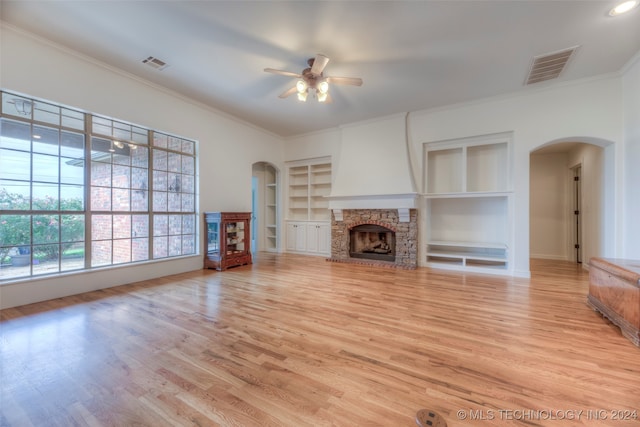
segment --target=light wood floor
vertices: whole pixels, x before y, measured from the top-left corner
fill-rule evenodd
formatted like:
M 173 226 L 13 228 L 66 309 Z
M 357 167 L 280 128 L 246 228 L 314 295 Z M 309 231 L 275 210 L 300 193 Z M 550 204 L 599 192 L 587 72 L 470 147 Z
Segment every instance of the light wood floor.
M 204 270 L 1 311 L 1 366 L 0 426 L 415 426 L 415 412 L 428 407 L 443 415 L 450 426 L 528 425 L 533 426 L 639 426 L 640 421 L 615 419 L 640 410 L 640 350 L 622 337 L 620 331 L 587 306 L 588 275 L 572 263 L 533 261 L 531 280 L 442 272 L 426 269 L 407 271 L 326 262 L 323 258 L 283 255 L 258 254 L 255 264 L 222 272 Z

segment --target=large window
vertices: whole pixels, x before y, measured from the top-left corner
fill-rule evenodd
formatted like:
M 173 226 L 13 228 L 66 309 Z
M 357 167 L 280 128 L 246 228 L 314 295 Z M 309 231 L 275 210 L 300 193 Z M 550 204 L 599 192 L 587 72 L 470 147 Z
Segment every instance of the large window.
M 187 255 L 196 254 L 195 142 L 114 120 L 3 92 L 0 122 L 0 281 L 22 277 Z

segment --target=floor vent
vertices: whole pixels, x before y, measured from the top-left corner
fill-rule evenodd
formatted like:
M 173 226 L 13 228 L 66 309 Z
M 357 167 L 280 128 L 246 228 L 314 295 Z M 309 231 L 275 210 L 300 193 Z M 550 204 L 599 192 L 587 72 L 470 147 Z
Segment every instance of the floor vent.
M 527 85 L 557 78 L 565 68 L 568 62 L 574 55 L 579 46 L 575 46 L 570 48 L 555 52 L 534 57 L 531 64 L 530 70 L 525 83 Z
M 153 68 L 158 70 L 162 70 L 166 68 L 168 65 L 167 63 L 159 59 L 152 56 L 149 56 L 149 57 L 143 60 L 142 62 L 147 65 Z

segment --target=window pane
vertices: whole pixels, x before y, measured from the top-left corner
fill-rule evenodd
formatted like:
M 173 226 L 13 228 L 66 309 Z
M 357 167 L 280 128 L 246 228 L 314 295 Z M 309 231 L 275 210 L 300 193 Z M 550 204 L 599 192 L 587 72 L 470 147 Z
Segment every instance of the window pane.
M 153 145 L 157 147 L 164 148 L 168 147 L 168 136 L 160 133 L 154 132 L 153 137 Z
M 84 152 L 84 135 L 65 131 L 61 132 L 60 155 L 71 158 L 78 159 L 82 159 L 85 157 Z
M 132 261 L 141 261 L 148 260 L 149 256 L 149 243 L 148 238 L 141 238 L 137 239 L 132 239 Z
M 58 184 L 36 183 L 32 183 L 32 210 L 59 210 L 58 189 Z
M 143 190 L 133 190 L 131 196 L 131 211 L 135 211 L 137 212 L 144 211 L 148 211 L 148 192 Z
M 153 193 L 153 210 L 157 212 L 166 212 L 167 210 L 167 192 L 155 191 Z
M 126 189 L 120 189 L 114 188 L 112 191 L 112 211 L 130 211 L 130 190 Z
M 168 196 L 168 205 L 167 210 L 173 212 L 180 212 L 181 210 L 181 200 L 180 193 L 169 193 Z
M 92 224 L 91 228 L 92 236 L 92 240 L 104 240 L 112 238 L 112 215 L 92 215 Z
M 31 156 L 29 152 L 17 151 L 14 150 L 0 149 L 0 179 L 5 179 L 24 180 L 29 181 L 31 178 L 30 174 L 31 168 Z
M 84 113 L 64 108 L 61 108 L 61 115 L 62 113 L 61 121 L 61 125 L 64 127 L 76 129 L 81 131 L 84 130 Z
M 114 165 L 112 170 L 113 176 L 112 174 L 112 179 L 111 186 L 118 188 L 130 188 L 130 178 L 131 170 L 129 166 Z
M 170 215 L 169 218 L 169 229 L 168 233 L 171 235 L 175 235 L 182 234 L 182 216 L 180 215 Z
M 154 191 L 166 191 L 168 188 L 168 176 L 167 172 L 153 170 L 153 187 Z
M 0 120 L 0 148 L 10 148 L 25 151 L 30 151 L 31 143 L 31 136 L 30 125 L 23 123 L 5 119 Z
M 168 236 L 158 237 L 154 238 L 153 256 L 155 259 L 167 257 L 168 251 Z
M 41 244 L 58 243 L 60 230 L 59 227 L 59 215 L 34 215 L 32 223 L 32 240 L 33 244 Z
M 22 118 L 29 119 L 32 117 L 32 109 L 34 102 L 29 99 L 8 93 L 3 93 L 3 99 L 2 97 L 3 107 L 3 112 L 10 115 L 17 116 Z
M 38 245 L 33 247 L 33 274 L 41 274 L 54 273 L 59 271 L 59 266 L 60 248 L 58 244 L 52 244 L 48 245 Z
M 188 154 L 195 154 L 195 144 L 191 141 L 183 140 L 182 143 L 182 152 Z
M 182 145 L 181 141 L 179 138 L 175 137 L 169 137 L 168 145 L 168 149 L 176 151 L 181 151 Z
M 85 220 L 84 215 L 61 215 L 61 242 L 83 242 L 84 240 Z
M 91 187 L 91 209 L 98 211 L 107 211 L 111 210 L 111 188 L 95 187 Z
M 131 150 L 131 162 L 132 166 L 148 168 L 148 148 L 139 146 L 133 146 L 137 148 Z
M 132 237 L 149 237 L 149 217 L 146 215 L 132 215 L 131 221 L 132 229 Z
M 195 174 L 195 162 L 193 157 L 183 155 L 182 158 L 182 173 L 193 175 Z
M 195 210 L 195 199 L 193 194 L 182 193 L 182 212 L 194 212 Z
M 132 258 L 131 253 L 131 239 L 125 239 L 121 240 L 113 240 L 113 264 L 126 263 L 131 262 Z
M 194 193 L 195 191 L 195 178 L 191 175 L 182 175 L 182 187 L 181 191 L 185 192 L 186 193 Z
M 131 215 L 113 215 L 113 238 L 118 239 L 131 238 Z
M 34 120 L 48 123 L 56 125 L 60 125 L 60 109 L 59 107 L 41 102 L 35 102 L 34 105 Z
M 92 241 L 91 248 L 91 266 L 98 266 L 107 265 L 111 264 L 112 242 L 111 240 L 103 240 L 101 241 Z
M 84 268 L 85 252 L 84 243 L 71 243 L 67 244 L 62 244 L 61 271 L 75 270 Z
M 153 169 L 156 170 L 161 170 L 166 171 L 167 169 L 167 152 L 160 150 L 153 150 Z
M 56 156 L 37 154 L 33 154 L 33 181 L 50 182 L 55 183 L 59 182 L 59 170 L 58 168 L 59 158 Z
M 70 184 L 84 184 L 84 162 L 73 159 L 61 157 L 60 160 L 60 182 Z
M 0 210 L 26 210 L 30 209 L 30 183 L 27 181 L 18 181 L 0 180 Z
M 182 236 L 169 236 L 169 245 L 168 256 L 178 256 L 182 254 Z
M 0 215 L 0 247 L 8 247 L 24 245 L 29 245 L 31 241 L 31 217 L 28 215 Z
M 168 161 L 167 163 L 168 171 L 173 172 L 180 172 L 181 170 L 181 155 L 176 153 L 168 153 Z
M 182 233 L 187 234 L 195 234 L 195 216 L 193 215 L 183 215 L 182 217 L 183 221 L 182 228 Z
M 190 235 L 184 235 L 182 238 L 182 254 L 185 255 L 194 254 L 195 252 L 195 240 L 194 236 Z
M 136 189 L 140 189 L 144 190 L 148 189 L 147 178 L 148 180 L 148 170 L 140 168 L 131 168 L 131 188 Z
M 33 126 L 32 144 L 33 144 L 32 148 L 33 152 L 56 155 L 59 155 L 59 130 L 40 126 Z
M 60 209 L 63 210 L 84 211 L 84 187 L 79 185 L 60 185 Z
M 154 217 L 153 236 L 164 236 L 168 234 L 168 215 L 155 215 Z
M 111 186 L 111 179 L 112 165 L 108 163 L 92 162 L 91 165 L 91 184 L 99 186 Z

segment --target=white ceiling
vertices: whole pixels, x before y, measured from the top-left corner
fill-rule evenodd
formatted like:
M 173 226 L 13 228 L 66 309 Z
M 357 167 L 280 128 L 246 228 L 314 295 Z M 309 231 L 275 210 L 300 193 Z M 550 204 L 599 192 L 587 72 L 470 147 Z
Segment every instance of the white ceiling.
M 640 49 L 640 8 L 614 19 L 606 15 L 615 2 L 594 0 L 412 1 L 161 1 L 145 0 L 123 1 L 1 1 L 1 20 L 41 36 L 285 137 L 392 114 L 431 108 L 522 90 L 533 57 L 579 45 L 579 50 L 558 80 L 528 86 L 532 88 L 619 71 Z M 324 75 L 363 78 L 363 87 L 331 86 L 333 104 L 301 103 L 293 96 L 283 100 L 277 96 L 295 84 L 293 78 L 263 72 L 266 67 L 301 72 L 307 60 L 320 52 L 331 58 Z M 151 55 L 170 64 L 161 72 L 141 62 Z

